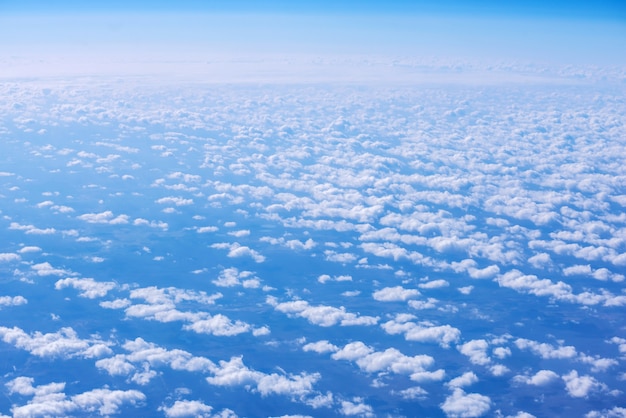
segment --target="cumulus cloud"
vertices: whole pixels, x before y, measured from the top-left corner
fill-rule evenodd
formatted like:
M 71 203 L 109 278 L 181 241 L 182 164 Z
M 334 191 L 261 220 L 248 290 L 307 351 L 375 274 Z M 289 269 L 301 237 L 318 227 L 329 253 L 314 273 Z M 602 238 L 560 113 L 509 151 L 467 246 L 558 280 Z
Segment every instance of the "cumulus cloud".
M 593 377 L 588 375 L 579 376 L 577 370 L 573 370 L 567 374 L 562 376 L 562 378 L 565 383 L 568 394 L 572 397 L 579 398 L 586 398 L 590 393 L 595 391 L 606 390 L 608 389 L 606 385 L 600 382 Z
M 363 325 L 366 326 L 378 324 L 379 317 L 363 316 L 349 312 L 342 306 L 338 308 L 324 305 L 312 306 L 306 301 L 300 300 L 279 303 L 274 297 L 268 297 L 267 302 L 274 307 L 275 310 L 279 311 L 291 316 L 297 316 L 307 319 L 310 323 L 324 327 L 328 327 L 336 325 L 347 326 Z
M 416 289 L 406 289 L 401 286 L 396 286 L 394 287 L 387 287 L 374 292 L 372 296 L 375 300 L 384 302 L 403 301 L 414 298 L 420 295 L 420 292 Z
M 44 334 L 38 331 L 29 334 L 20 328 L 16 327 L 11 328 L 5 327 L 0 327 L 0 337 L 6 343 L 11 344 L 36 356 L 46 358 L 67 358 L 78 357 L 87 358 L 100 357 L 111 353 L 110 343 L 95 338 L 81 339 L 78 335 L 76 331 L 69 327 L 62 328 L 57 332 Z
M 100 213 L 88 213 L 78 216 L 77 218 L 84 221 L 89 223 L 102 224 L 118 225 L 119 224 L 127 224 L 129 221 L 129 216 L 124 214 L 115 216 L 112 211 L 105 211 Z
M 260 263 L 265 262 L 265 257 L 254 250 L 246 246 L 243 246 L 238 243 L 218 243 L 210 245 L 212 248 L 221 249 L 225 249 L 229 250 L 227 256 L 233 258 L 246 257 L 251 257 L 255 262 Z
M 3 307 L 14 306 L 18 306 L 23 305 L 28 303 L 28 300 L 22 296 L 0 296 L 0 309 Z
M 480 417 L 488 412 L 491 408 L 491 400 L 489 397 L 476 393 L 466 394 L 462 389 L 456 388 L 451 395 L 447 397 L 443 404 L 441 404 L 441 408 L 448 417 L 461 418 Z
M 55 289 L 59 290 L 64 288 L 71 287 L 80 291 L 79 296 L 91 299 L 103 297 L 111 290 L 117 287 L 116 283 L 112 282 L 98 282 L 91 278 L 78 279 L 76 278 L 65 278 L 67 279 L 58 280 L 55 284 Z
M 231 409 L 225 409 L 215 414 L 212 413 L 213 407 L 207 405 L 200 401 L 192 400 L 176 400 L 173 405 L 169 406 L 170 407 L 163 405 L 158 409 L 163 412 L 167 418 L 180 418 L 184 417 L 205 418 L 236 418 L 237 416 Z
M 75 414 L 86 415 L 92 415 L 96 413 L 101 416 L 107 416 L 119 413 L 121 407 L 129 405 L 137 407 L 142 405 L 147 399 L 143 393 L 136 390 L 113 390 L 106 388 L 92 390 L 68 397 L 63 391 L 66 383 L 50 383 L 45 385 L 33 386 L 34 378 L 21 376 L 9 381 L 6 386 L 10 394 L 18 394 L 24 396 L 33 396 L 26 405 L 13 405 L 11 410 L 14 417 L 53 416 L 67 416 Z
M 387 333 L 392 335 L 399 334 L 404 334 L 406 341 L 431 342 L 437 343 L 444 348 L 448 348 L 451 344 L 457 342 L 460 338 L 462 332 L 458 329 L 449 325 L 436 325 L 427 321 L 417 323 L 410 320 L 412 316 L 397 316 L 396 318 L 380 325 Z

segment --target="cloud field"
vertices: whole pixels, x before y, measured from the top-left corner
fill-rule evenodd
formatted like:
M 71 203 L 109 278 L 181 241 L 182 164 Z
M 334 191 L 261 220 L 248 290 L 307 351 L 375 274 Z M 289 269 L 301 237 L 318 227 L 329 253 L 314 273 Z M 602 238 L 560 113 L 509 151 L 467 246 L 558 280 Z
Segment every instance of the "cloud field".
M 626 206 L 626 105 L 623 82 L 573 81 L 568 75 L 563 82 L 540 83 L 381 85 L 294 84 L 154 84 L 102 78 L 76 78 L 57 82 L 2 82 L 0 110 L 0 229 L 4 238 L 0 248 L 0 392 L 0 416 L 352 416 L 515 417 L 546 416 L 619 417 L 625 412 Z

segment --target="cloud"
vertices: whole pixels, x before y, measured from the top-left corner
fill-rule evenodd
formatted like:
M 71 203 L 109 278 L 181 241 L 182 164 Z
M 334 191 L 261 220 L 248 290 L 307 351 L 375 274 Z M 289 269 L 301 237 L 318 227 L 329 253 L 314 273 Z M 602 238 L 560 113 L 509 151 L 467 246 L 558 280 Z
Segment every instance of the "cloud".
M 58 280 L 55 284 L 55 289 L 59 290 L 67 287 L 71 287 L 80 291 L 79 296 L 91 299 L 103 297 L 111 290 L 117 287 L 117 284 L 113 282 L 98 282 L 91 278 L 78 279 L 76 278 L 65 278 L 67 279 Z
M 51 235 L 57 232 L 55 228 L 49 228 L 41 229 L 36 227 L 32 225 L 22 225 L 15 222 L 11 222 L 9 228 L 11 230 L 18 230 L 25 231 L 26 234 L 39 235 Z
M 441 408 L 448 417 L 459 418 L 479 417 L 487 413 L 491 407 L 491 400 L 489 397 L 479 394 L 474 393 L 470 394 L 466 394 L 462 389 L 456 388 L 451 395 L 447 397 L 443 404 L 440 404 Z
M 35 271 L 37 275 L 41 276 L 45 276 L 54 275 L 59 276 L 70 275 L 70 272 L 66 271 L 66 270 L 54 268 L 51 264 L 46 262 L 31 265 L 31 269 Z
M 180 418 L 184 417 L 203 418 L 236 418 L 237 416 L 232 410 L 226 409 L 216 414 L 212 414 L 213 407 L 207 405 L 200 401 L 180 400 L 176 400 L 172 406 L 168 407 L 164 405 L 159 407 L 159 411 L 163 412 L 167 418 Z
M 420 295 L 420 292 L 416 289 L 406 289 L 401 286 L 396 286 L 394 287 L 387 287 L 377 291 L 373 292 L 373 298 L 378 301 L 388 302 L 399 301 L 405 301 L 416 297 Z
M 340 349 L 338 347 L 330 343 L 326 340 L 322 340 L 314 343 L 308 343 L 302 347 L 304 351 L 313 351 L 319 353 L 335 352 Z
M 574 346 L 563 346 L 555 347 L 549 344 L 541 343 L 531 340 L 519 338 L 514 343 L 520 350 L 527 349 L 544 359 L 568 359 L 576 357 L 577 352 Z
M 348 281 L 352 281 L 352 276 L 348 275 L 331 276 L 326 274 L 318 276 L 318 282 L 322 283 L 323 284 L 329 281 L 341 282 Z
M 69 327 L 61 328 L 58 332 L 44 334 L 38 331 L 29 334 L 17 327 L 10 328 L 4 327 L 0 327 L 0 337 L 6 343 L 14 345 L 17 348 L 22 349 L 36 356 L 46 358 L 67 358 L 78 357 L 87 358 L 100 357 L 111 353 L 110 344 L 97 338 L 81 339 L 73 329 Z
M 430 342 L 435 342 L 444 348 L 448 348 L 451 343 L 457 342 L 460 338 L 461 334 L 460 330 L 449 325 L 435 325 L 429 322 L 416 323 L 409 320 L 412 316 L 406 317 L 398 317 L 381 325 L 381 326 L 387 333 L 393 335 L 403 333 L 407 341 Z
M 485 366 L 489 364 L 491 360 L 487 354 L 487 351 L 489 346 L 487 342 L 483 338 L 478 340 L 472 340 L 458 347 L 459 351 L 466 356 L 467 356 L 472 364 L 481 365 Z
M 561 377 L 565 383 L 568 394 L 572 397 L 581 398 L 586 398 L 590 392 L 601 390 L 606 390 L 608 389 L 605 384 L 601 383 L 589 375 L 579 376 L 577 370 L 573 370 L 569 373 Z
M 550 370 L 541 370 L 532 376 L 516 376 L 513 380 L 536 386 L 545 386 L 559 379 L 559 375 L 554 372 Z
M 17 306 L 24 305 L 28 303 L 28 300 L 22 296 L 13 296 L 15 297 L 7 296 L 0 296 L 0 310 L 2 307 L 13 306 Z
M 13 253 L 0 253 L 0 263 L 6 263 L 20 261 L 21 257 L 17 254 Z
M 341 402 L 341 407 L 340 412 L 342 415 L 351 416 L 374 417 L 375 415 L 371 406 L 364 403 L 362 398 L 353 398 L 352 401 L 345 400 Z
M 243 246 L 238 243 L 217 243 L 211 245 L 211 248 L 221 249 L 225 249 L 229 250 L 228 257 L 233 258 L 237 258 L 247 256 L 253 258 L 255 262 L 260 263 L 265 262 L 265 257 L 257 252 L 258 251 L 253 250 L 246 246 Z
M 433 289 L 437 288 L 448 287 L 449 286 L 449 282 L 445 280 L 441 279 L 437 280 L 435 280 L 419 284 L 418 287 L 422 289 Z
M 129 221 L 129 216 L 124 214 L 115 216 L 112 211 L 105 211 L 100 213 L 88 213 L 78 216 L 77 218 L 84 221 L 89 223 L 100 224 L 108 224 L 112 225 L 127 224 Z
M 378 324 L 379 317 L 365 316 L 347 312 L 343 306 L 338 308 L 330 306 L 321 305 L 317 306 L 311 306 L 308 302 L 300 300 L 288 302 L 278 303 L 276 298 L 268 297 L 267 302 L 274 307 L 275 310 L 279 311 L 291 316 L 297 316 L 307 319 L 310 323 L 324 327 L 330 327 L 338 324 L 342 326 L 352 326 L 359 325 L 368 326 Z
M 6 385 L 10 395 L 16 393 L 23 396 L 34 396 L 26 405 L 13 405 L 11 409 L 14 417 L 55 416 L 67 416 L 76 414 L 85 415 L 92 415 L 96 413 L 101 416 L 107 416 L 119 413 L 122 406 L 128 405 L 137 407 L 142 405 L 147 399 L 144 394 L 136 390 L 111 390 L 107 388 L 95 389 L 69 397 L 64 393 L 65 383 L 53 383 L 37 386 L 33 385 L 35 379 L 22 376 L 9 381 Z
M 186 206 L 191 205 L 194 203 L 193 199 L 187 199 L 180 197 L 164 197 L 154 201 L 158 204 L 163 204 L 179 206 Z
M 221 271 L 217 279 L 213 280 L 212 283 L 220 287 L 227 287 L 242 286 L 245 288 L 256 288 L 260 287 L 260 280 L 250 271 L 240 271 L 236 268 L 228 268 Z
M 447 384 L 448 387 L 453 388 L 460 388 L 464 387 L 469 386 L 477 382 L 478 382 L 478 377 L 472 372 L 467 372 L 462 375 L 450 380 Z

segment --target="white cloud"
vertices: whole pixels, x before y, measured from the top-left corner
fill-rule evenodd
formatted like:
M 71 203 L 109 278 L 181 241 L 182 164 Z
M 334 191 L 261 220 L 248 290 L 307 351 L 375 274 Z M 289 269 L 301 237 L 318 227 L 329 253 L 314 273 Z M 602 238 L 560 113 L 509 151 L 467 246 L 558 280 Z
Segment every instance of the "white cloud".
M 330 306 L 321 305 L 317 306 L 311 306 L 308 302 L 300 300 L 288 302 L 278 303 L 274 298 L 268 297 L 267 302 L 277 310 L 288 315 L 298 316 L 307 319 L 310 323 L 324 327 L 334 326 L 338 324 L 342 326 L 347 326 L 362 325 L 366 326 L 378 324 L 379 317 L 363 316 L 353 313 L 347 312 L 343 306 L 338 308 Z
M 100 213 L 88 213 L 78 216 L 77 218 L 84 221 L 89 223 L 117 225 L 118 224 L 126 224 L 130 221 L 128 215 L 123 214 L 121 215 L 115 216 L 112 211 L 105 211 Z
M 117 287 L 116 283 L 112 282 L 98 282 L 91 278 L 78 279 L 76 278 L 65 278 L 67 279 L 58 280 L 55 284 L 55 289 L 59 290 L 67 287 L 71 287 L 80 291 L 79 296 L 91 299 L 103 297 L 111 290 Z
M 34 396 L 26 405 L 13 405 L 11 410 L 15 418 L 42 416 L 67 416 L 76 414 L 85 415 L 92 415 L 96 413 L 101 416 L 106 416 L 117 414 L 122 406 L 130 405 L 136 407 L 142 405 L 146 400 L 146 395 L 136 390 L 111 390 L 107 388 L 95 389 L 69 397 L 64 393 L 65 383 L 52 383 L 33 387 L 34 379 L 22 376 L 12 380 L 6 384 L 10 394 L 16 393 L 25 396 Z
M 15 297 L 7 296 L 0 296 L 0 310 L 2 307 L 13 306 L 18 306 L 23 305 L 28 303 L 28 300 L 22 296 L 13 296 Z
M 211 248 L 221 249 L 225 249 L 229 250 L 228 257 L 235 258 L 247 256 L 253 258 L 255 262 L 260 263 L 265 262 L 265 257 L 257 252 L 258 251 L 253 250 L 246 246 L 243 246 L 238 243 L 231 243 L 233 244 L 225 243 L 211 244 Z
M 331 276 L 326 274 L 318 276 L 318 282 L 323 283 L 323 284 L 329 281 L 342 282 L 348 281 L 352 281 L 352 276 L 348 275 Z
M 373 292 L 373 298 L 378 301 L 388 302 L 397 301 L 405 301 L 416 297 L 420 295 L 420 292 L 416 289 L 406 289 L 401 286 L 396 286 L 394 287 L 387 287 L 377 291 Z
M 340 413 L 343 415 L 350 416 L 373 417 L 375 416 L 373 410 L 371 406 L 364 403 L 362 398 L 355 398 L 350 401 L 345 400 L 341 402 L 341 406 Z
M 532 376 L 517 376 L 513 379 L 530 385 L 539 386 L 544 386 L 549 384 L 559 379 L 559 375 L 554 372 L 550 370 L 541 370 Z
M 40 276 L 47 276 L 52 275 L 61 276 L 70 275 L 70 272 L 66 271 L 66 270 L 54 268 L 51 264 L 47 262 L 42 262 L 44 263 L 40 263 L 32 265 L 31 268 L 33 270 Z
M 572 397 L 580 398 L 584 398 L 588 396 L 590 392 L 601 390 L 608 390 L 605 384 L 601 383 L 589 375 L 579 376 L 577 370 L 573 370 L 569 373 L 561 377 L 565 383 L 568 394 Z
M 163 405 L 158 409 L 163 412 L 167 418 L 180 418 L 184 417 L 205 418 L 236 418 L 237 416 L 232 410 L 227 409 L 215 414 L 212 414 L 213 407 L 207 405 L 200 401 L 180 400 L 176 400 L 173 405 L 169 407 Z
M 453 388 L 460 388 L 464 387 L 469 386 L 477 382 L 478 382 L 478 377 L 472 372 L 467 372 L 462 375 L 450 380 L 447 384 L 448 387 Z
M 556 348 L 548 343 L 541 343 L 531 340 L 519 338 L 514 343 L 520 350 L 527 349 L 544 359 L 567 359 L 576 357 L 577 352 L 574 346 L 560 346 Z
M 108 343 L 96 338 L 84 339 L 79 338 L 77 333 L 70 327 L 62 328 L 57 332 L 44 334 L 37 331 L 31 334 L 28 334 L 18 327 L 9 328 L 5 327 L 0 327 L 0 337 L 5 342 L 13 345 L 17 348 L 25 350 L 34 355 L 40 357 L 59 357 L 64 358 L 81 357 L 86 358 L 99 357 L 111 353 Z
M 459 351 L 466 356 L 467 356 L 472 364 L 481 365 L 485 366 L 489 364 L 491 360 L 487 354 L 487 351 L 489 346 L 486 340 L 482 339 L 477 340 L 472 340 L 458 347 Z
M 457 418 L 461 418 L 480 417 L 487 413 L 491 407 L 491 400 L 489 397 L 479 394 L 474 393 L 470 394 L 466 394 L 462 389 L 456 388 L 451 395 L 447 397 L 443 404 L 441 404 L 441 408 L 448 417 Z
M 17 261 L 21 260 L 21 258 L 18 254 L 12 253 L 0 253 L 0 262 L 5 263 Z
M 449 286 L 449 282 L 445 280 L 441 279 L 437 280 L 435 280 L 419 284 L 418 287 L 422 289 L 433 289 L 437 288 L 448 287 Z
M 191 205 L 194 203 L 193 199 L 187 199 L 180 197 L 164 197 L 154 201 L 158 204 L 163 204 L 179 206 L 186 206 Z
M 431 342 L 437 343 L 444 348 L 448 348 L 450 344 L 458 341 L 461 335 L 460 330 L 449 325 L 435 325 L 429 322 L 425 322 L 417 323 L 409 321 L 408 318 L 400 317 L 396 317 L 396 319 L 388 321 L 380 326 L 389 334 L 397 334 L 404 333 L 406 341 Z
M 41 252 L 42 250 L 40 247 L 36 246 L 23 246 L 18 252 L 22 254 L 36 252 Z
M 319 353 L 335 352 L 340 349 L 338 347 L 330 343 L 326 340 L 322 340 L 314 343 L 308 343 L 302 347 L 304 351 L 313 351 Z

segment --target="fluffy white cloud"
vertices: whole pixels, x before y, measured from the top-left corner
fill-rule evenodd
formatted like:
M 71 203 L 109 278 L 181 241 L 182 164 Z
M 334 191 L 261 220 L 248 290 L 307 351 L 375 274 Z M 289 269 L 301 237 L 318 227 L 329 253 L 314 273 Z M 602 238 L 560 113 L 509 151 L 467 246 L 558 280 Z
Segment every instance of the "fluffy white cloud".
M 398 301 L 405 301 L 416 297 L 420 295 L 420 292 L 416 289 L 406 289 L 401 286 L 397 286 L 393 287 L 387 287 L 374 292 L 373 297 L 375 300 L 387 302 Z
M 19 377 L 10 381 L 6 385 L 10 394 L 16 393 L 25 396 L 34 396 L 26 405 L 13 405 L 11 410 L 14 417 L 55 416 L 67 416 L 76 414 L 85 415 L 92 415 L 96 413 L 101 416 L 107 416 L 119 413 L 120 408 L 127 405 L 134 406 L 140 406 L 146 401 L 146 397 L 143 393 L 136 390 L 111 390 L 107 388 L 95 389 L 69 397 L 64 393 L 65 383 L 53 383 L 37 386 L 33 385 L 35 379 L 27 377 Z
M 226 256 L 233 258 L 243 257 L 245 256 L 253 258 L 257 263 L 261 263 L 265 261 L 265 257 L 254 250 L 246 246 L 243 246 L 238 243 L 218 243 L 210 245 L 212 248 L 221 249 L 225 249 L 229 250 L 228 255 Z
M 78 279 L 76 278 L 65 278 L 67 279 L 58 280 L 55 284 L 55 289 L 59 290 L 67 287 L 71 287 L 80 291 L 79 295 L 91 299 L 103 297 L 111 290 L 117 287 L 116 283 L 112 282 L 98 282 L 91 278 Z
M 0 296 L 0 310 L 2 307 L 13 306 L 18 306 L 23 305 L 28 303 L 28 300 L 22 296 Z
M 5 342 L 13 345 L 17 348 L 25 350 L 34 355 L 40 357 L 59 357 L 63 358 L 80 357 L 87 358 L 100 357 L 111 353 L 110 344 L 97 338 L 81 339 L 73 329 L 68 327 L 62 328 L 57 333 L 48 333 L 44 334 L 37 331 L 31 334 L 29 334 L 17 327 L 10 328 L 4 327 L 0 327 L 0 338 Z
M 78 216 L 77 218 L 84 221 L 89 223 L 102 224 L 118 225 L 119 224 L 127 224 L 129 221 L 129 216 L 124 214 L 115 216 L 112 211 L 105 211 L 98 213 L 88 213 Z
M 457 342 L 460 338 L 461 334 L 460 330 L 449 325 L 436 325 L 426 321 L 418 323 L 410 321 L 413 316 L 397 316 L 396 318 L 380 325 L 387 333 L 392 335 L 401 333 L 405 335 L 405 339 L 409 341 L 428 342 L 436 342 L 442 347 L 447 348 L 453 343 Z
M 448 417 L 461 418 L 479 417 L 487 413 L 491 408 L 491 400 L 489 397 L 475 393 L 467 394 L 461 389 L 453 389 L 453 393 L 447 397 L 443 404 L 441 404 L 441 408 Z
M 579 376 L 577 370 L 573 370 L 569 373 L 561 377 L 565 383 L 568 394 L 572 397 L 581 398 L 587 397 L 590 392 L 601 390 L 607 390 L 606 385 L 598 381 L 591 376 L 587 375 Z
M 236 418 L 237 416 L 232 410 L 226 409 L 216 414 L 212 414 L 213 407 L 207 405 L 200 401 L 180 400 L 176 400 L 172 406 L 167 406 L 163 405 L 158 409 L 163 412 L 167 418 L 180 418 L 184 417 L 205 418 Z
M 317 306 L 311 306 L 308 302 L 300 300 L 280 303 L 273 297 L 268 297 L 267 302 L 277 310 L 288 315 L 301 317 L 307 319 L 310 323 L 324 327 L 330 327 L 338 324 L 342 326 L 365 325 L 365 326 L 378 324 L 379 317 L 363 316 L 353 313 L 347 312 L 343 306 L 338 308 L 330 306 L 321 305 Z

